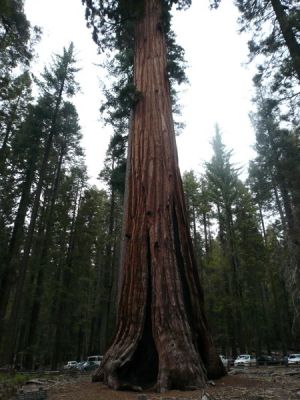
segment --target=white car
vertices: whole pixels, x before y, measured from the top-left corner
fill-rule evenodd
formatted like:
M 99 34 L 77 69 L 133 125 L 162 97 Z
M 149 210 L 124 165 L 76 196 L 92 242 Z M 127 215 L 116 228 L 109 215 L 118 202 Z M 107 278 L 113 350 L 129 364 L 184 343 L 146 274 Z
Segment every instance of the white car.
M 254 356 L 247 354 L 242 354 L 244 355 L 239 355 L 235 361 L 234 360 L 234 365 L 235 367 L 242 366 L 255 366 L 256 364 L 256 359 Z
M 300 365 L 300 354 L 290 354 L 288 357 L 288 365 L 298 365 L 296 364 Z
M 65 364 L 63 368 L 65 369 L 69 369 L 76 368 L 77 366 L 77 361 L 68 361 L 66 365 Z
M 93 356 L 89 356 L 87 359 L 88 362 L 93 362 L 99 366 L 100 366 L 101 362 L 103 358 L 103 356 L 99 355 L 95 355 Z

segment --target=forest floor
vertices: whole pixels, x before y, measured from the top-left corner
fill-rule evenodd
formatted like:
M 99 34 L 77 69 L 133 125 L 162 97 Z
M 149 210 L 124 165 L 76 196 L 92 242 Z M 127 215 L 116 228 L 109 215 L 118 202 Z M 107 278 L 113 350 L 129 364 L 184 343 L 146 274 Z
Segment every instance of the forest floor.
M 278 367 L 264 367 L 254 368 L 235 369 L 230 370 L 226 377 L 209 383 L 204 390 L 188 391 L 171 391 L 161 394 L 151 391 L 147 391 L 140 393 L 125 391 L 114 391 L 99 383 L 91 383 L 91 375 L 62 376 L 60 379 L 53 381 L 41 380 L 40 384 L 42 384 L 48 395 L 46 400 L 178 400 L 271 400 L 291 400 L 296 399 L 300 400 L 300 367 L 296 368 Z M 24 391 L 34 390 L 35 383 L 24 386 Z

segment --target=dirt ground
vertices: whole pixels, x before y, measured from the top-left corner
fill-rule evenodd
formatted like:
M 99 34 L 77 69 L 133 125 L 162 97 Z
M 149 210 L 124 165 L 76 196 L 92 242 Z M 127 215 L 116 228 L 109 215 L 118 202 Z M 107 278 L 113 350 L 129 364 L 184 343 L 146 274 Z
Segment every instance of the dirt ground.
M 184 400 L 235 400 L 239 399 L 248 400 L 265 400 L 269 399 L 280 400 L 278 399 L 287 400 L 300 399 L 300 366 L 296 369 L 292 369 L 284 367 L 261 367 L 259 368 L 247 368 L 229 371 L 228 375 L 222 379 L 210 382 L 204 390 L 200 390 L 187 392 L 177 391 L 171 391 L 161 394 L 149 391 L 141 393 L 116 391 L 111 390 L 102 384 L 98 383 L 91 383 L 90 376 L 81 376 L 72 379 L 67 382 L 61 382 L 51 387 L 47 388 L 48 400 L 137 400 L 141 399 L 146 400 L 175 400 L 179 399 Z

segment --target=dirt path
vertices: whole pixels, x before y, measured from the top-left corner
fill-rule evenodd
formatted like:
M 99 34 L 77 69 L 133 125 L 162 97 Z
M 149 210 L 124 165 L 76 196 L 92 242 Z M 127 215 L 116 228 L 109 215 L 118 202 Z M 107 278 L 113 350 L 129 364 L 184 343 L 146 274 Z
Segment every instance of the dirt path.
M 225 377 L 208 385 L 206 389 L 191 392 L 171 391 L 163 394 L 159 394 L 149 391 L 143 392 L 144 400 L 175 400 L 179 399 L 190 400 L 261 400 L 266 400 L 270 399 L 279 400 L 300 400 L 300 367 L 296 370 L 292 370 L 282 367 L 259 368 L 239 370 L 233 370 Z M 91 383 L 89 376 L 78 378 L 72 382 L 58 384 L 48 389 L 48 400 L 138 400 L 143 398 L 140 393 L 128 392 L 120 392 L 112 391 L 102 384 L 96 383 Z

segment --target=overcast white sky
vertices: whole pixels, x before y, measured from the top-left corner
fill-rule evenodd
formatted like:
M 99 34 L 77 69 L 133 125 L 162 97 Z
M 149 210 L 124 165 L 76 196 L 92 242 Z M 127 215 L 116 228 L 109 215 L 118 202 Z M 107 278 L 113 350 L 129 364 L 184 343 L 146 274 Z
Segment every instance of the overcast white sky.
M 254 142 L 254 135 L 248 116 L 251 106 L 253 68 L 245 67 L 247 60 L 247 46 L 245 36 L 238 35 L 236 22 L 238 13 L 231 0 L 224 0 L 218 10 L 209 10 L 208 0 L 194 0 L 190 10 L 175 13 L 173 27 L 179 42 L 185 50 L 188 67 L 187 73 L 190 83 L 181 90 L 180 101 L 183 106 L 183 117 L 186 127 L 177 140 L 181 172 L 191 169 L 200 172 L 204 161 L 208 161 L 212 155 L 210 143 L 214 132 L 214 126 L 217 122 L 221 128 L 225 145 L 233 150 L 233 160 L 241 166 L 247 167 L 247 161 L 255 155 L 251 147 Z M 81 87 L 81 92 L 74 101 L 78 111 L 83 135 L 83 146 L 86 150 L 86 157 L 91 183 L 96 183 L 97 176 L 102 167 L 111 131 L 108 127 L 103 127 L 99 112 L 102 96 L 99 82 L 105 79 L 105 73 L 98 65 L 100 61 L 96 46 L 92 40 L 90 31 L 86 28 L 83 8 L 80 0 L 25 0 L 25 12 L 32 24 L 41 26 L 43 30 L 43 38 L 37 49 L 39 59 L 35 66 L 35 71 L 42 71 L 44 65 L 50 64 L 52 53 L 61 53 L 63 46 L 67 47 L 70 42 L 74 42 L 81 71 L 77 74 Z

